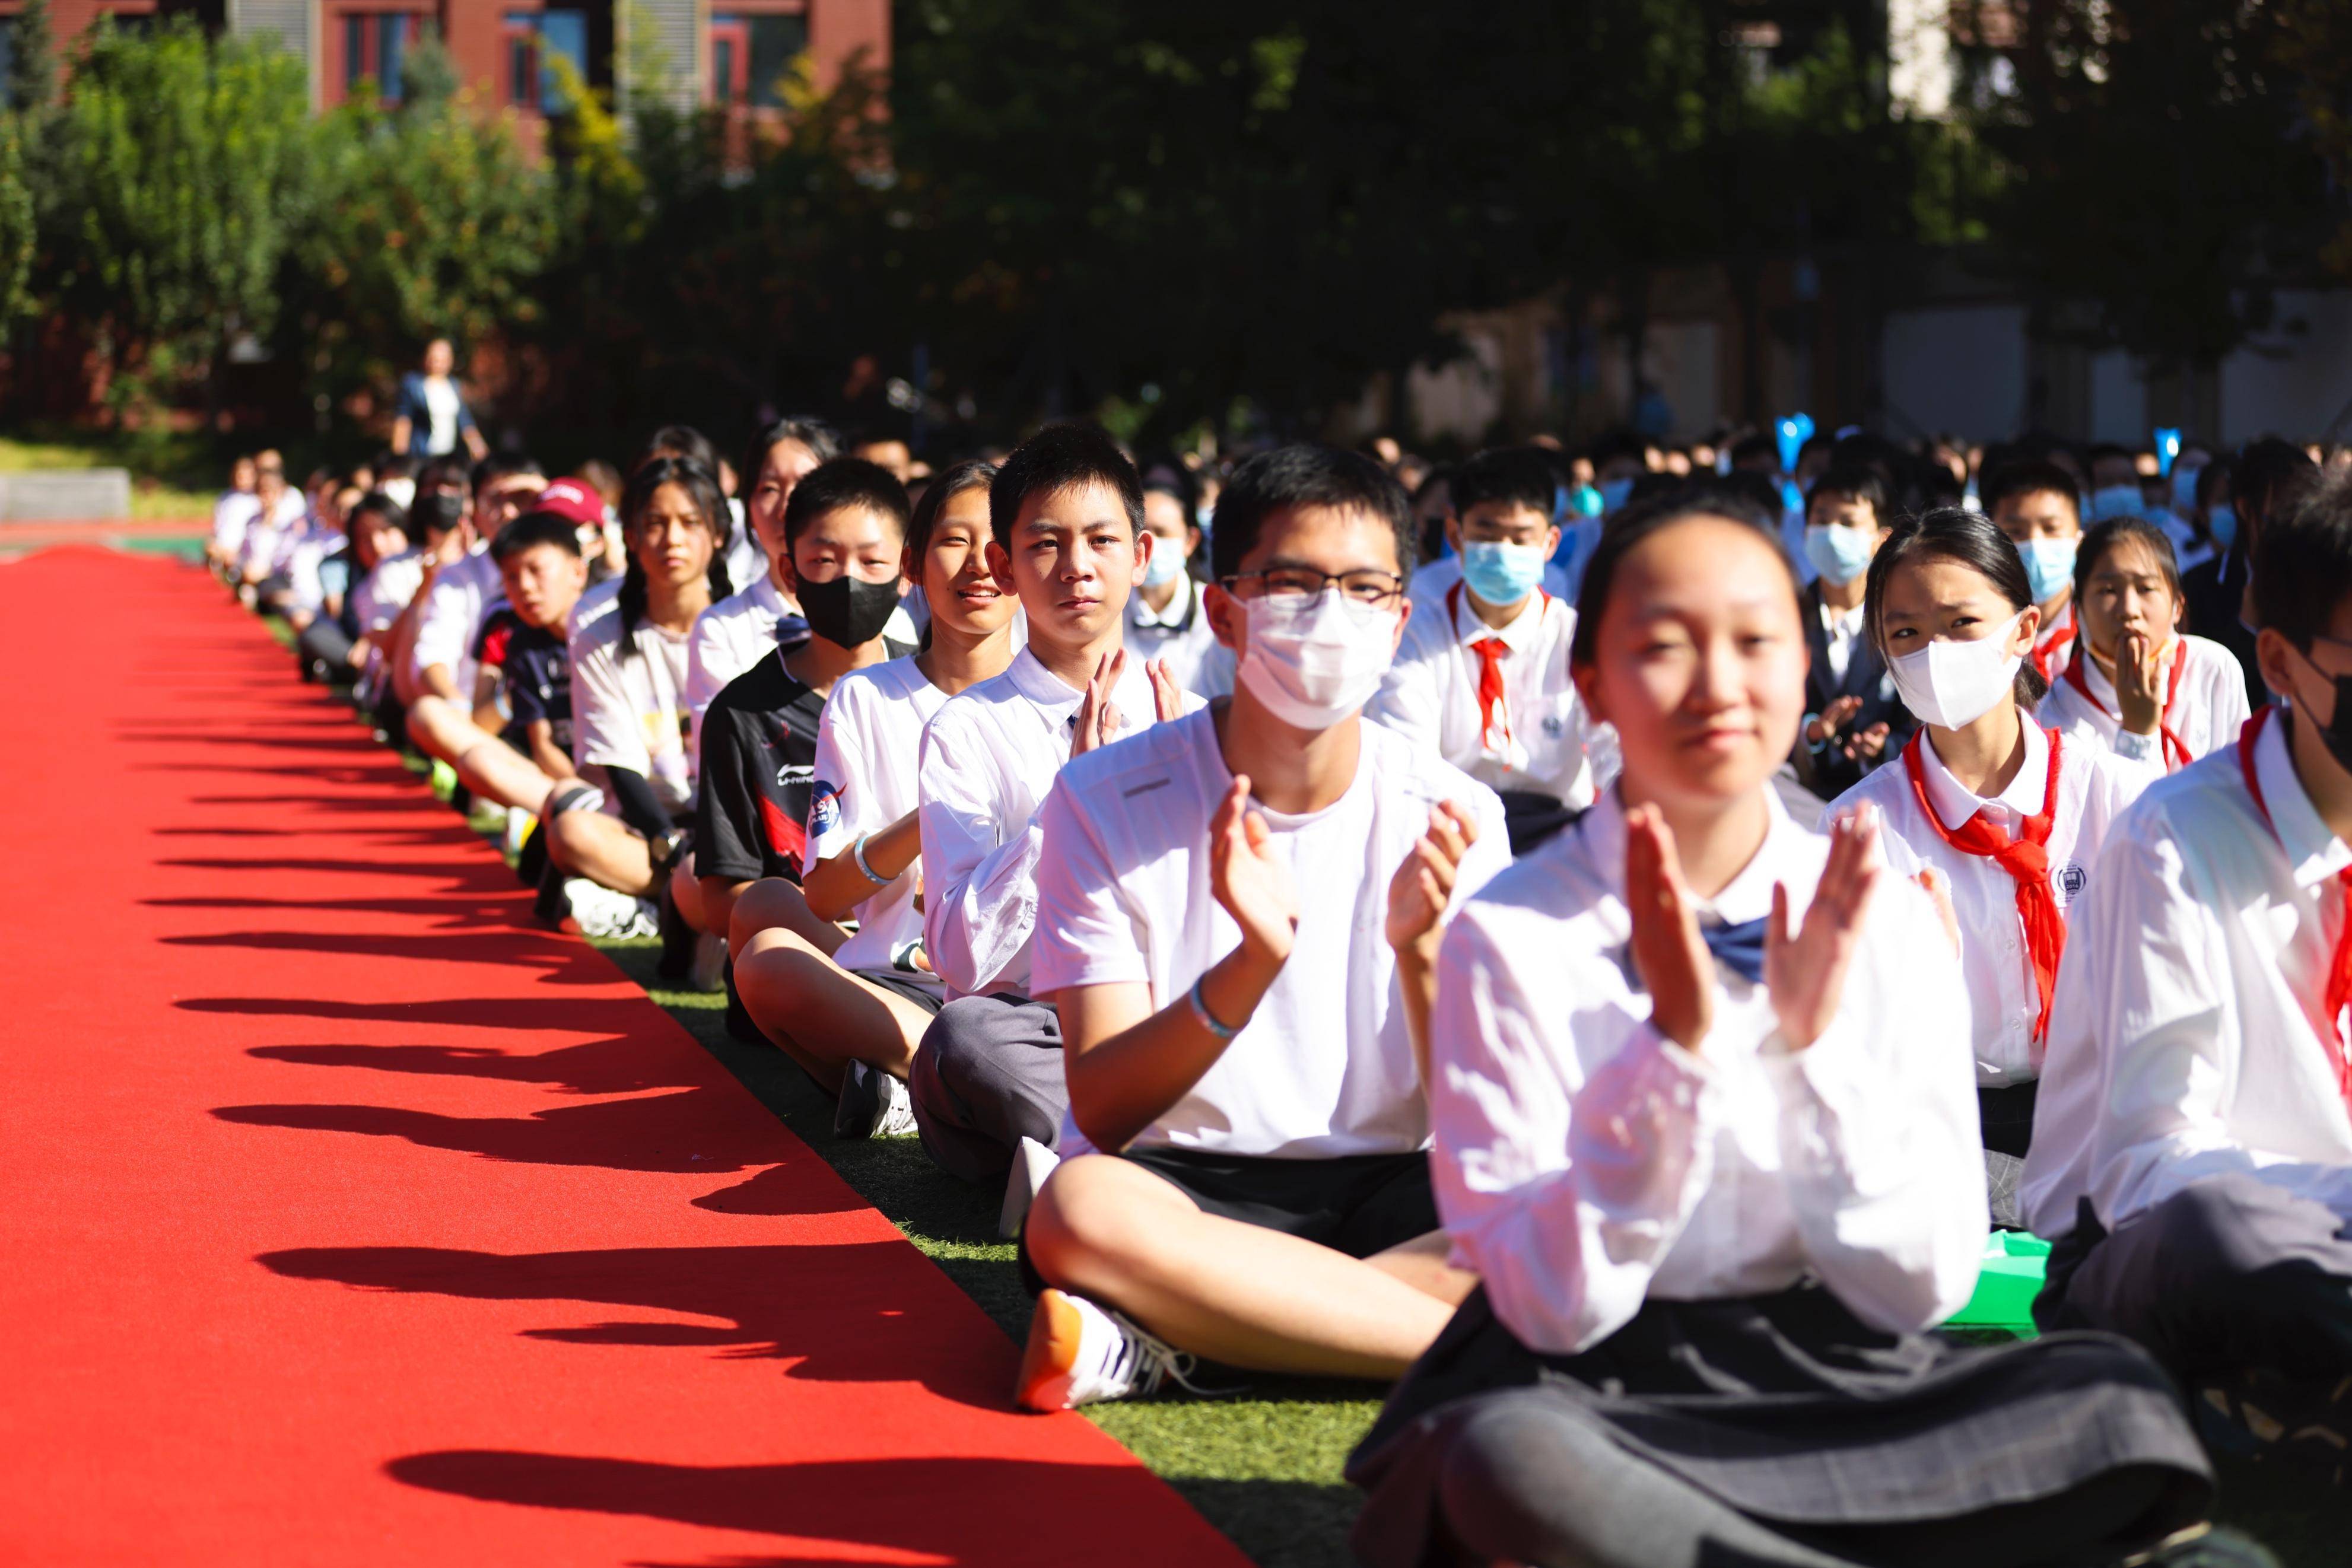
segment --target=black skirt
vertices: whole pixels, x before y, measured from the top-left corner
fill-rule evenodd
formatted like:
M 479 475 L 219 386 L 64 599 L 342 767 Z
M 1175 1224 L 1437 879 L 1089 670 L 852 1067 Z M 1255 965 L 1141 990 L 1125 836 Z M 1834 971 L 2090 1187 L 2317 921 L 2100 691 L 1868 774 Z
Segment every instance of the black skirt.
M 2144 1531 L 2149 1541 L 2205 1517 L 2213 1477 L 2172 1384 L 2147 1355 L 2116 1336 L 2075 1332 L 2003 1345 L 1969 1346 L 1933 1334 L 1891 1335 L 1862 1324 L 1828 1289 L 1809 1283 L 1767 1297 L 1688 1301 L 1649 1300 L 1628 1325 L 1583 1354 L 1550 1357 L 1529 1350 L 1494 1316 L 1482 1287 L 1399 1385 L 1347 1467 L 1348 1479 L 1371 1494 L 1354 1539 L 1360 1556 L 1378 1568 L 1401 1568 L 1432 1560 L 1436 1480 L 1454 1420 L 1482 1395 L 1532 1387 L 1622 1448 L 1765 1524 L 1826 1545 L 1844 1531 L 1885 1542 L 1890 1528 L 1928 1523 L 1963 1531 L 1970 1515 L 2058 1497 L 2124 1468 L 2147 1467 L 2164 1478 Z

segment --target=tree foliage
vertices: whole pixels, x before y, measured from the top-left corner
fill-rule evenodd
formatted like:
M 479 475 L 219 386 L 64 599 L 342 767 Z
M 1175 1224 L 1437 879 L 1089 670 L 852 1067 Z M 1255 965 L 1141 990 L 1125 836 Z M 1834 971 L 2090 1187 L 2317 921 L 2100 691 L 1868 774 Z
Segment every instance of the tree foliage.
M 2225 0 L 2008 0 L 2004 14 L 2016 30 L 2013 93 L 1990 95 L 1979 116 L 1979 132 L 2007 165 L 1996 229 L 2011 259 L 2044 302 L 2043 331 L 2053 338 L 2068 331 L 2063 307 L 2087 301 L 2096 312 L 2074 330 L 2096 345 L 2118 347 L 2166 369 L 2211 366 L 2269 319 L 2274 287 L 2310 272 L 2331 205 L 2324 167 L 2308 134 L 2294 58 L 2300 22 L 2284 8 Z
M 101 348 L 111 362 L 118 409 L 173 394 L 193 382 L 211 382 L 236 332 L 267 333 L 275 323 L 279 268 L 290 239 L 310 207 L 307 80 L 300 63 L 269 47 L 236 39 L 208 40 L 192 23 L 175 20 L 138 37 L 101 22 L 74 51 L 72 90 L 63 109 L 58 174 L 66 198 L 54 208 L 62 225 L 58 295 L 98 327 Z

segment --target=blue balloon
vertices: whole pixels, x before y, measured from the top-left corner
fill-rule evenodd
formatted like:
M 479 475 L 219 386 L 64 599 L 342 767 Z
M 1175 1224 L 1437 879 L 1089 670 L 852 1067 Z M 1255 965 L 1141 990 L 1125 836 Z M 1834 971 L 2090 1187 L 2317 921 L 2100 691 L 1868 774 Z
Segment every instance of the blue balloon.
M 2157 427 L 2153 432 L 2155 450 L 2159 463 L 2159 475 L 2168 477 L 2182 445 L 2182 433 L 2179 428 Z

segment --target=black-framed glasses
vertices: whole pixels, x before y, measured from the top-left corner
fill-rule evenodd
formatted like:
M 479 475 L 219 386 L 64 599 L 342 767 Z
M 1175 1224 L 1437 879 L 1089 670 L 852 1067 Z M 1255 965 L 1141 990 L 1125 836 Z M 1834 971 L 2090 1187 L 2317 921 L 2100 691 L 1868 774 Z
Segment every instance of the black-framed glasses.
M 1307 568 L 1279 567 L 1234 574 L 1220 580 L 1231 591 L 1244 581 L 1257 583 L 1257 595 L 1278 604 L 1303 605 L 1320 597 L 1327 589 L 1336 586 L 1344 601 L 1369 607 L 1382 608 L 1391 604 L 1405 590 L 1404 580 L 1397 574 L 1376 569 L 1360 569 L 1332 575 Z

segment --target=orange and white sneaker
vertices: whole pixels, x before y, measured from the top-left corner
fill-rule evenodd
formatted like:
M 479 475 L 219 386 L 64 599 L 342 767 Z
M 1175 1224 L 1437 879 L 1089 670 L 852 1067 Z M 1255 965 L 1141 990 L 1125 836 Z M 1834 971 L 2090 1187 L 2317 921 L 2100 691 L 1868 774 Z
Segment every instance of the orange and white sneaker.
M 1195 1360 L 1144 1332 L 1131 1322 L 1077 1295 L 1047 1287 L 1037 1298 L 1014 1396 L 1018 1407 L 1047 1413 L 1094 1402 L 1153 1393 L 1166 1380 L 1188 1388 Z

